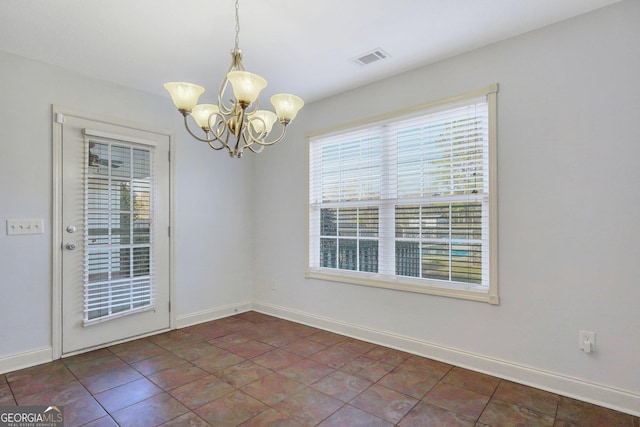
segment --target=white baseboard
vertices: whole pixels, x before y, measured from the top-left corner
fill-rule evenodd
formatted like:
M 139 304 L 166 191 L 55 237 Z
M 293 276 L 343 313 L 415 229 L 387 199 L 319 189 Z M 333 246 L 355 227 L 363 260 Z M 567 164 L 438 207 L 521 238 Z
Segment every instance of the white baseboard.
M 176 316 L 176 326 L 178 329 L 206 322 L 230 316 L 252 310 L 252 302 L 244 302 L 230 305 L 187 314 L 185 315 L 180 315 Z
M 30 367 L 53 361 L 53 356 L 52 347 L 41 348 L 9 355 L 0 355 L 0 374 Z M 182 328 L 209 321 L 226 317 L 251 310 L 252 306 L 252 302 L 245 302 L 187 314 L 176 316 L 176 328 Z M 142 335 L 113 343 L 110 343 L 89 349 L 83 349 L 82 352 L 104 347 L 131 340 L 132 339 L 141 339 Z M 154 331 L 151 335 L 158 333 L 158 331 Z M 64 357 L 72 355 L 68 354 Z
M 0 357 L 0 374 L 15 371 L 21 369 L 30 367 L 53 361 L 52 354 L 52 347 L 44 347 L 28 351 Z
M 260 312 L 366 341 L 415 354 L 533 387 L 637 416 L 640 416 L 640 394 L 633 393 L 539 369 L 455 349 L 384 331 L 371 329 L 366 327 L 262 302 L 254 302 L 253 309 Z
M 175 321 L 178 329 L 230 316 L 247 311 L 254 310 L 281 318 L 411 353 L 533 387 L 634 415 L 640 417 L 640 394 L 629 392 L 563 375 L 455 349 L 380 330 L 376 330 L 362 326 L 262 302 L 245 302 L 178 316 Z M 52 347 L 45 347 L 29 351 L 0 357 L 0 374 L 6 373 L 52 361 Z

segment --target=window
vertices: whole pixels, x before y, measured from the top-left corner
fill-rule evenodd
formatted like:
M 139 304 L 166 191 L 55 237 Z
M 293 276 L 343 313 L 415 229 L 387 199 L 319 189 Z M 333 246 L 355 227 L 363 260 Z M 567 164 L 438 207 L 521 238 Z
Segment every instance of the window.
M 152 220 L 152 199 L 153 189 L 152 160 L 153 148 L 99 140 L 87 137 L 87 159 L 85 173 L 85 220 L 86 224 L 84 269 L 85 293 L 84 303 L 85 325 L 139 311 L 152 308 L 154 302 L 153 293 L 152 250 L 153 237 L 151 224 Z
M 442 295 L 498 303 L 496 276 L 495 113 L 496 84 L 476 92 L 417 107 L 360 124 L 309 137 L 309 240 L 307 277 Z

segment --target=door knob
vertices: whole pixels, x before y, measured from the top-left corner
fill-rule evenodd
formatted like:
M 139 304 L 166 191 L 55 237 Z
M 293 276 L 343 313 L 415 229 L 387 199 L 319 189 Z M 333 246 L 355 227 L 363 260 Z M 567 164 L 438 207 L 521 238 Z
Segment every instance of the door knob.
M 68 250 L 75 250 L 77 246 L 75 243 L 70 242 L 66 244 L 65 247 Z

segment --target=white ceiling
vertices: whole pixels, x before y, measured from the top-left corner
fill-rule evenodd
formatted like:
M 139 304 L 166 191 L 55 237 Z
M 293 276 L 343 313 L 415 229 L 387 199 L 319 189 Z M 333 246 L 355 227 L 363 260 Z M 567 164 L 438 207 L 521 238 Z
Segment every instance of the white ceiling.
M 301 96 L 308 102 L 418 67 L 621 1 L 619 0 L 240 0 L 240 47 L 243 51 L 245 68 L 266 78 L 270 84 L 264 93 L 289 92 Z M 166 81 L 188 81 L 201 84 L 209 89 L 201 99 L 212 102 L 219 84 L 230 63 L 229 51 L 234 45 L 234 0 L 0 0 L 0 50 L 57 65 L 76 72 L 168 97 L 161 85 Z M 366 66 L 358 66 L 349 60 L 380 47 L 389 54 L 391 58 Z

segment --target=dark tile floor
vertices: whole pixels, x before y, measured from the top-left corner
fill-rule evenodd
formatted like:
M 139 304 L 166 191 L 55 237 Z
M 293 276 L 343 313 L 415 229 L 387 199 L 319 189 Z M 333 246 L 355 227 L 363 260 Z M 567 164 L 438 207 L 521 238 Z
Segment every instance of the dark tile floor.
M 64 405 L 65 427 L 80 426 L 290 426 L 475 426 L 640 427 L 636 417 L 417 356 L 254 312 L 239 315 L 114 346 L 0 376 L 0 405 Z

